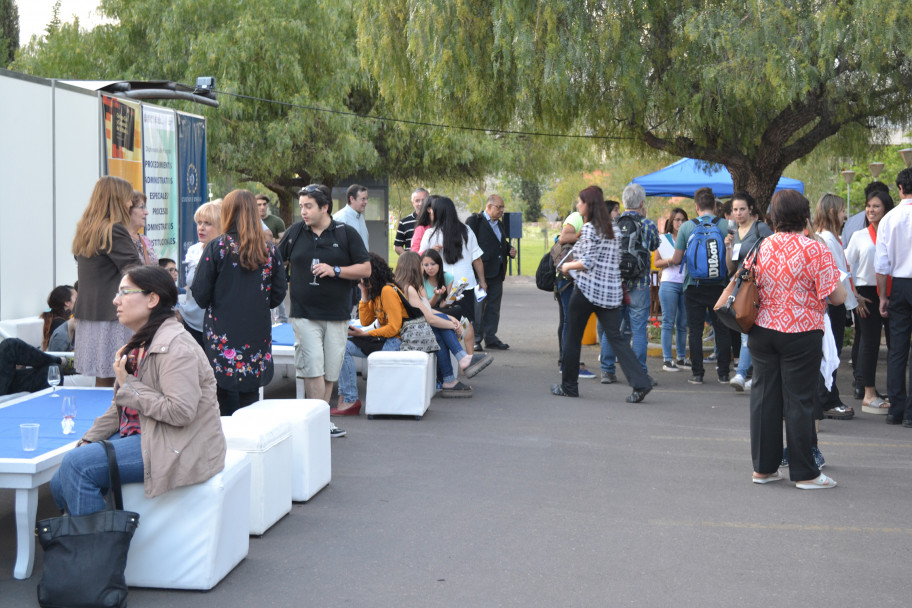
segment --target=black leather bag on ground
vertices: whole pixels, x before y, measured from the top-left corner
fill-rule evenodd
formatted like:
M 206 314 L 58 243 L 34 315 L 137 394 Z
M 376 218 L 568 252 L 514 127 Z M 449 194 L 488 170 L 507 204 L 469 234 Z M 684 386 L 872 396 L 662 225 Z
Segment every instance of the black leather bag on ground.
M 35 531 L 44 552 L 42 577 L 37 589 L 39 605 L 45 608 L 108 608 L 125 607 L 128 590 L 124 575 L 129 547 L 139 519 L 139 514 L 123 510 L 120 478 L 113 446 L 107 441 L 100 441 L 108 458 L 110 489 L 105 499 L 106 508 L 99 512 L 78 516 L 66 515 L 39 521 Z

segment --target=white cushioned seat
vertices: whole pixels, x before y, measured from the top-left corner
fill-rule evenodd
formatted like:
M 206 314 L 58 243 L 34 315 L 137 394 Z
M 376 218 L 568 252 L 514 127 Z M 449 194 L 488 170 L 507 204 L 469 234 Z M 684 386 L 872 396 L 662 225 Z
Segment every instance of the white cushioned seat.
M 277 399 L 275 400 L 263 400 L 238 410 L 234 413 L 233 418 L 246 419 L 266 418 L 285 422 L 290 425 L 292 446 L 292 500 L 300 502 L 308 500 L 331 481 L 331 461 L 329 404 L 319 399 Z
M 228 448 L 246 452 L 252 458 L 249 533 L 253 535 L 261 535 L 291 510 L 292 454 L 291 428 L 287 422 L 265 418 L 252 419 L 229 417 L 221 417 L 222 425 Z
M 427 410 L 436 388 L 436 357 L 432 354 L 414 351 L 378 351 L 367 356 L 369 373 L 365 399 L 365 412 L 370 419 L 375 415 L 394 415 L 413 416 L 417 419 L 421 418 Z
M 125 573 L 127 585 L 134 587 L 210 590 L 247 556 L 249 547 L 249 500 L 251 476 L 251 458 L 243 452 L 228 449 L 223 470 L 205 482 L 177 488 L 151 499 L 146 498 L 142 482 L 123 485 L 124 509 L 140 513 L 139 523 L 129 549 Z

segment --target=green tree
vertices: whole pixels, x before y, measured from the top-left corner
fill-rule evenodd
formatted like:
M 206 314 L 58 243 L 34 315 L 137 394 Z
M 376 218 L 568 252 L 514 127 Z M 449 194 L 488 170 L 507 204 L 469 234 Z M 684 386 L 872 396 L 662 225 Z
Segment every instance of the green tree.
M 20 33 L 18 7 L 15 0 L 0 0 L 0 65 L 7 66 L 14 60 L 16 52 L 19 47 L 19 41 Z
M 362 61 L 377 80 L 382 95 L 416 116 L 446 116 L 448 120 L 479 126 L 565 130 L 606 137 L 616 148 L 642 154 L 646 148 L 721 164 L 731 171 L 736 189 L 747 189 L 766 206 L 784 169 L 826 141 L 834 152 L 859 151 L 872 142 L 883 141 L 890 126 L 910 124 L 912 69 L 906 38 L 912 22 L 912 5 L 901 0 L 856 0 L 852 2 L 788 2 L 784 0 L 666 0 L 557 2 L 501 0 L 366 0 L 358 18 Z
M 292 0 L 271 0 L 254 3 L 213 0 L 102 0 L 101 11 L 116 22 L 87 31 L 66 23 L 49 29 L 48 35 L 24 50 L 13 68 L 43 77 L 95 79 L 164 79 L 193 84 L 197 76 L 215 76 L 220 108 L 213 109 L 182 102 L 168 102 L 171 106 L 205 115 L 208 121 L 209 161 L 213 171 L 232 174 L 234 181 L 258 181 L 278 195 L 281 216 L 290 221 L 293 193 L 301 186 L 317 181 L 330 185 L 342 178 L 365 172 L 413 180 L 482 173 L 497 158 L 498 148 L 486 138 L 430 128 L 359 119 L 350 113 L 378 114 L 387 107 L 376 86 L 361 66 L 356 40 L 356 22 L 351 1 L 327 0 L 303 3 Z

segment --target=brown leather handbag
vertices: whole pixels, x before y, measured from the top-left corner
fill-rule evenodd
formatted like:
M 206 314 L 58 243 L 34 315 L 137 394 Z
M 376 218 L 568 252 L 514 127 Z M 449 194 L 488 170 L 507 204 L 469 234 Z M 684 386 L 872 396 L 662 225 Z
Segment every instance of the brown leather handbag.
M 762 238 L 755 243 L 745 258 L 743 265 L 739 267 L 734 276 L 722 293 L 714 307 L 714 311 L 722 323 L 731 329 L 744 333 L 749 333 L 754 324 L 759 308 L 759 298 L 755 278 L 753 262 L 757 254 Z

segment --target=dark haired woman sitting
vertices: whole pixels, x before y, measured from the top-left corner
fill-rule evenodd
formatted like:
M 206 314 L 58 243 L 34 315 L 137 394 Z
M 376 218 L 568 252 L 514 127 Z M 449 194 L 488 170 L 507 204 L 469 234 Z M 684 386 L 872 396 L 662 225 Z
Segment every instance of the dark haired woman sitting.
M 119 322 L 134 332 L 132 339 L 117 354 L 112 368 L 116 379 L 112 405 L 94 424 L 73 450 L 66 454 L 50 485 L 57 506 L 73 515 L 92 513 L 104 508 L 102 493 L 108 486 L 107 462 L 104 450 L 93 442 L 109 438 L 114 447 L 122 483 L 144 482 L 146 496 L 152 498 L 173 488 L 206 481 L 223 469 L 226 445 L 221 428 L 214 375 L 203 351 L 175 317 L 173 309 L 177 302 L 177 289 L 169 273 L 159 266 L 134 266 L 126 270 L 113 301 Z

